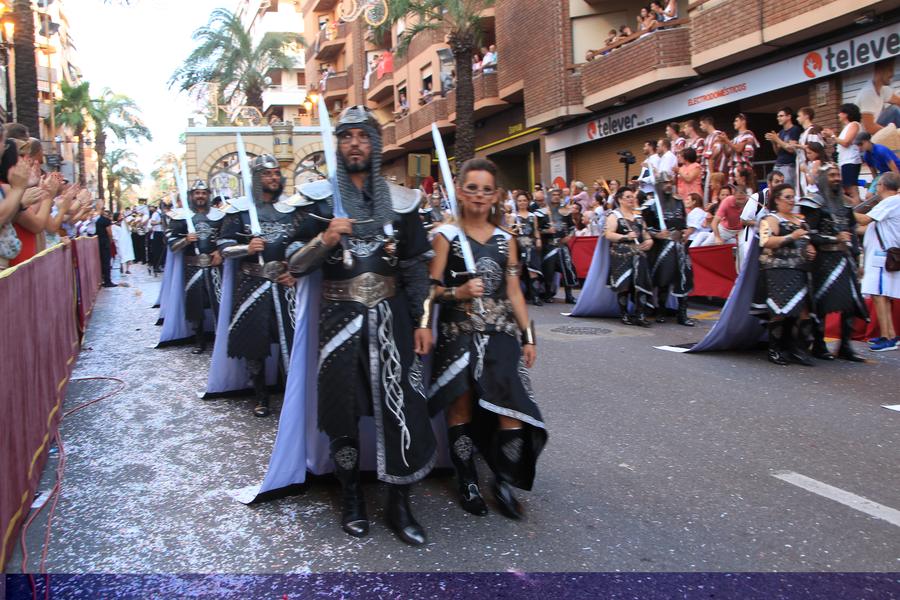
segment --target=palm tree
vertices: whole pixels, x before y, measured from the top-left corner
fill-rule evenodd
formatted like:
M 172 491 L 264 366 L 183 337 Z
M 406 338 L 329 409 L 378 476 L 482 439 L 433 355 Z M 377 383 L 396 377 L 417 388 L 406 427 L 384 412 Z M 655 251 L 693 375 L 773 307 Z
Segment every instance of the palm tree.
M 154 179 L 158 191 L 163 194 L 168 194 L 176 189 L 176 185 L 174 177 L 174 170 L 181 162 L 177 156 L 173 153 L 169 152 L 162 155 L 155 162 L 155 167 L 150 176 Z
M 68 127 L 73 133 L 77 140 L 78 182 L 81 186 L 85 184 L 84 133 L 91 120 L 91 113 L 93 106 L 90 96 L 89 83 L 83 82 L 74 86 L 63 80 L 61 84 L 61 97 L 55 104 L 55 118 L 57 126 Z
M 448 33 L 447 40 L 455 60 L 456 82 L 456 126 L 454 152 L 457 164 L 475 156 L 474 111 L 474 91 L 472 79 L 472 57 L 481 40 L 481 12 L 494 6 L 496 0 L 388 0 L 388 22 L 395 23 L 401 19 L 410 24 L 399 38 L 397 52 L 402 55 L 407 51 L 410 43 L 417 34 L 424 31 L 445 29 Z
M 16 121 L 26 126 L 32 136 L 40 138 L 37 72 L 35 54 L 35 36 L 34 17 L 31 0 L 14 0 L 13 13 L 15 29 L 13 43 L 14 48 Z
M 136 164 L 136 155 L 128 149 L 118 148 L 111 150 L 105 154 L 104 161 L 106 170 L 107 184 L 110 196 L 110 208 L 117 207 L 120 211 L 122 207 L 121 197 L 123 192 L 131 187 L 140 185 L 143 180 L 143 176 Z
M 262 94 L 266 87 L 266 76 L 271 69 L 287 69 L 294 66 L 295 60 L 284 50 L 288 44 L 295 42 L 305 47 L 302 37 L 296 34 L 268 34 L 255 46 L 239 17 L 226 9 L 220 8 L 213 11 L 207 24 L 194 32 L 193 38 L 198 44 L 181 66 L 176 70 L 169 81 L 170 88 L 177 86 L 180 91 L 201 93 L 209 83 L 218 83 L 225 100 L 230 104 L 233 100 L 243 98 L 243 104 L 263 109 Z
M 127 96 L 113 93 L 109 88 L 105 88 L 100 96 L 91 101 L 90 115 L 95 125 L 95 150 L 98 156 L 97 175 L 99 200 L 104 201 L 103 174 L 107 138 L 110 133 L 118 140 L 124 142 L 131 140 L 152 140 L 152 135 L 141 119 L 137 105 L 132 99 Z

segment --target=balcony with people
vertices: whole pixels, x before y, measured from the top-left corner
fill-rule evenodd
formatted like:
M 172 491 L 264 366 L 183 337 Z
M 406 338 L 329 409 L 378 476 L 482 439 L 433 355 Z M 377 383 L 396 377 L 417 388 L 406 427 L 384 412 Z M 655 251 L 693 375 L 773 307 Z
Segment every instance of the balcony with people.
M 677 2 L 652 2 L 649 7 L 640 8 L 634 28 L 626 24 L 610 29 L 602 46 L 589 48 L 584 55 L 584 63 L 580 65 L 581 77 L 581 91 L 584 98 L 584 106 L 590 110 L 598 110 L 622 102 L 624 98 L 644 95 L 696 75 L 691 65 L 691 36 L 692 24 L 690 19 L 679 17 Z
M 322 26 L 316 39 L 313 55 L 316 60 L 322 62 L 326 62 L 334 59 L 343 49 L 346 43 L 349 32 L 349 25 L 346 23 L 336 23 L 332 20 L 328 20 Z

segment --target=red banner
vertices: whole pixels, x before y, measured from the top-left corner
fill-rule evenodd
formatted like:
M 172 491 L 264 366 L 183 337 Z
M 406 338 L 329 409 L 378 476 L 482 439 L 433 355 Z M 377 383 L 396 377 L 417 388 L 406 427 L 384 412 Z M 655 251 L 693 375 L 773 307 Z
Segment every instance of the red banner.
M 79 336 L 77 311 L 79 286 L 83 292 L 81 302 L 89 314 L 99 286 L 100 276 L 96 239 L 80 239 L 67 246 L 58 245 L 13 268 L 0 273 L 0 354 L 0 379 L 3 391 L 0 398 L 0 533 L 3 537 L 0 549 L 0 568 L 5 566 L 17 537 L 16 533 L 27 516 L 46 460 L 50 441 L 58 425 L 66 386 L 78 352 Z M 77 284 L 74 255 L 80 253 L 81 286 Z
M 737 277 L 734 255 L 734 245 L 716 245 L 694 248 L 689 248 L 694 274 L 694 289 L 690 296 L 705 296 L 727 298 Z M 576 272 L 579 278 L 586 278 L 591 264 L 598 237 L 594 236 L 574 237 L 569 243 Z
M 881 335 L 880 328 L 876 312 L 871 298 L 866 298 L 865 302 L 870 315 L 870 321 L 867 323 L 861 319 L 855 319 L 852 337 L 854 340 L 861 341 L 877 338 Z M 840 313 L 831 313 L 826 316 L 826 337 L 840 339 Z M 892 300 L 891 306 L 894 324 L 900 324 L 900 301 L 896 300 Z

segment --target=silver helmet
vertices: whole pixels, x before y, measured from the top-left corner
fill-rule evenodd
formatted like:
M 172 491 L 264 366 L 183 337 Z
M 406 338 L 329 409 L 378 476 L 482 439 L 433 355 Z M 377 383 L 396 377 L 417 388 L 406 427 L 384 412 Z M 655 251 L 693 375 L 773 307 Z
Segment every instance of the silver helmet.
M 199 191 L 211 191 L 206 181 L 202 179 L 198 179 L 194 181 L 189 190 L 190 192 Z
M 264 154 L 254 158 L 250 163 L 251 171 L 255 173 L 265 170 L 272 169 L 276 169 L 280 168 L 277 160 L 272 154 Z

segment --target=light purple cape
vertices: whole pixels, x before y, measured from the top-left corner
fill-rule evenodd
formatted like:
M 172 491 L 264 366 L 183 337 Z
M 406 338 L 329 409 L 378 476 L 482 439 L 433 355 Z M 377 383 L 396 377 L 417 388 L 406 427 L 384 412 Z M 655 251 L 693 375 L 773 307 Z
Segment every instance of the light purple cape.
M 161 324 L 165 316 L 164 308 L 165 304 L 164 300 L 168 289 L 172 280 L 173 280 L 171 275 L 176 253 L 168 250 L 166 253 L 165 267 L 159 292 L 156 300 L 152 307 L 159 308 L 157 325 Z M 180 252 L 177 253 L 180 257 Z
M 571 314 L 572 317 L 619 317 L 619 309 L 615 292 L 607 286 L 610 264 L 609 241 L 602 235 L 596 245 L 595 250 L 586 280 L 580 295 Z
M 162 319 L 162 326 L 157 347 L 170 343 L 185 340 L 192 339 L 194 335 L 193 326 L 185 319 L 184 286 L 184 262 L 181 258 L 182 251 L 175 252 L 169 251 L 167 255 L 167 263 L 163 278 L 160 317 L 164 306 L 167 318 Z M 215 330 L 215 322 L 211 308 L 207 309 L 204 326 L 204 331 L 211 332 Z M 177 260 L 169 260 L 173 255 L 177 255 Z
M 762 321 L 750 314 L 751 303 L 755 294 L 758 279 L 760 274 L 759 261 L 760 250 L 758 237 L 754 237 L 743 262 L 741 271 L 723 308 L 719 319 L 701 341 L 690 349 L 690 353 L 716 351 L 750 349 L 766 339 L 766 332 Z

